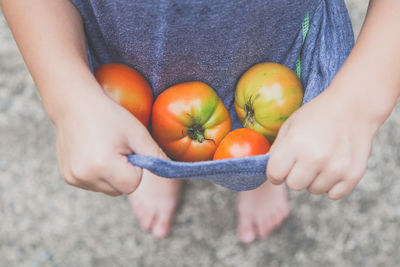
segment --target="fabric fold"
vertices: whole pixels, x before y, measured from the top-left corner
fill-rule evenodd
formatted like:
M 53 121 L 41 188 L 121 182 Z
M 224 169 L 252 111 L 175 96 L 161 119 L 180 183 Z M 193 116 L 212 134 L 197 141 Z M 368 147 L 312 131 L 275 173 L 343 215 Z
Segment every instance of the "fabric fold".
M 200 179 L 212 182 L 234 191 L 243 191 L 255 189 L 266 181 L 266 167 L 269 157 L 268 155 L 263 155 L 239 158 L 210 161 L 192 162 L 180 162 L 156 158 L 148 156 L 130 154 L 128 157 L 129 162 L 135 166 L 144 168 L 157 175 L 165 178 L 192 179 Z

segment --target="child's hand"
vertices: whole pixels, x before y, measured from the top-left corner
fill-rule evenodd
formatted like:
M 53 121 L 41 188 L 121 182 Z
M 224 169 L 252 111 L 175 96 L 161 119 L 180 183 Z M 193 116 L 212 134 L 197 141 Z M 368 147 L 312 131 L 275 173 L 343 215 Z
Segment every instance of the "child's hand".
M 273 183 L 280 184 L 286 180 L 289 187 L 296 190 L 302 190 L 307 188 L 310 192 L 317 194 L 326 192 L 331 199 L 339 199 L 349 193 L 357 184 L 365 172 L 374 136 L 377 130 L 390 115 L 400 95 L 400 54 L 398 48 L 400 44 L 400 38 L 398 27 L 400 20 L 398 14 L 400 10 L 400 2 L 395 0 L 381 1 L 370 1 L 366 19 L 356 43 L 348 58 L 328 88 L 320 95 L 293 114 L 282 127 L 277 138 L 270 151 L 270 158 L 266 174 Z
M 140 183 L 142 175 L 142 169 L 132 166 L 125 155 L 132 153 L 162 157 L 166 157 L 153 140 L 146 128 L 130 113 L 106 96 L 99 87 L 98 93 L 87 95 L 82 92 L 82 100 L 73 103 L 74 107 L 63 113 L 63 117 L 56 120 L 57 134 L 57 151 L 60 171 L 64 179 L 68 184 L 89 190 L 102 192 L 112 196 L 132 193 Z
M 275 184 L 281 184 L 286 180 L 288 187 L 294 190 L 302 190 L 307 189 L 314 194 L 328 193 L 330 199 L 339 199 L 351 192 L 361 179 L 365 171 L 377 125 L 368 122 L 354 105 L 347 100 L 345 95 L 327 90 L 295 112 L 283 125 L 270 151 L 270 158 L 267 170 L 267 177 Z

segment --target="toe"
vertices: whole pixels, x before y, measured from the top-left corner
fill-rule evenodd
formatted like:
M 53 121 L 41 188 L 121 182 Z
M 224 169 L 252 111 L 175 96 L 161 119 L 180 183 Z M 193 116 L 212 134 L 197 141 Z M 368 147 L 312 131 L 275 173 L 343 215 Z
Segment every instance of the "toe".
M 264 239 L 268 237 L 270 233 L 273 228 L 270 221 L 266 218 L 258 218 L 256 222 L 256 225 L 258 237 L 260 239 Z
M 154 213 L 151 213 L 143 212 L 140 217 L 138 216 L 139 221 L 141 226 L 143 230 L 148 231 L 152 228 L 152 224 L 154 220 L 153 220 L 155 216 L 154 217 Z
M 281 208 L 280 211 L 280 216 L 282 221 L 284 221 L 289 215 L 289 208 L 286 206 L 285 206 Z
M 147 231 L 151 229 L 151 225 L 154 217 L 154 213 L 152 213 L 147 210 L 146 209 L 145 205 L 141 204 L 140 201 L 133 201 L 133 199 L 129 199 L 129 202 L 133 212 L 135 215 L 135 216 L 139 222 L 143 230 Z
M 238 229 L 239 239 L 244 243 L 250 243 L 255 241 L 256 237 L 256 235 L 252 220 L 249 217 L 242 214 L 241 216 L 240 214 Z
M 242 242 L 245 243 L 251 243 L 255 241 L 256 237 L 256 235 L 253 230 L 249 228 L 250 229 L 244 229 L 239 233 L 239 237 Z
M 274 214 L 274 221 L 275 227 L 279 227 L 288 216 L 289 212 L 287 208 L 281 207 L 282 208 L 277 209 Z
M 171 221 L 173 212 L 162 212 L 164 213 L 160 213 L 155 220 L 152 230 L 153 235 L 158 238 L 163 238 L 167 236 L 169 234 Z
M 170 223 L 165 221 L 163 222 L 158 222 L 158 223 L 154 225 L 152 232 L 155 237 L 160 238 L 164 238 L 168 235 L 170 227 Z

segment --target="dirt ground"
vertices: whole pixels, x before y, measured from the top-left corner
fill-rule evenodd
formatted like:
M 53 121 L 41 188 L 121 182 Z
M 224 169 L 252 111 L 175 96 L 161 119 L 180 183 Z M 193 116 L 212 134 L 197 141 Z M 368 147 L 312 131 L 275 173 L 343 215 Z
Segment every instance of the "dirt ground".
M 125 197 L 113 198 L 77 189 L 65 184 L 58 173 L 55 149 L 55 129 L 45 113 L 34 84 L 25 66 L 3 16 L 0 12 L 0 266 L 97 266 L 252 266 L 397 266 L 400 261 L 400 235 L 398 231 L 400 227 L 400 107 L 399 103 L 390 117 L 377 134 L 365 176 L 354 192 L 341 201 L 331 201 L 325 196 L 313 196 L 305 192 L 290 192 L 291 214 L 284 224 L 266 240 L 249 245 L 240 244 L 236 235 L 235 193 L 206 182 L 187 182 L 183 194 L 183 201 L 178 210 L 170 238 L 159 241 L 147 233 L 142 232 L 128 205 Z M 367 0 L 347 0 L 357 36 L 366 12 Z

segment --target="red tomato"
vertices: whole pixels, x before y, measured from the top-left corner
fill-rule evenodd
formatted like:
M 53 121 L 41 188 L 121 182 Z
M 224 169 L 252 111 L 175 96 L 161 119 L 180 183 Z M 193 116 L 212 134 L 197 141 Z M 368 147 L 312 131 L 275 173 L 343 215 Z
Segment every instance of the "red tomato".
M 140 73 L 126 65 L 117 63 L 111 63 L 102 65 L 95 70 L 95 76 L 100 85 L 102 86 L 108 96 L 125 108 L 131 113 L 147 127 L 149 122 L 153 100 L 153 96 L 151 88 L 149 84 L 146 80 Z
M 238 116 L 244 127 L 253 129 L 261 133 L 272 143 L 274 140 L 281 126 L 284 122 L 294 111 L 300 107 L 303 99 L 303 88 L 301 82 L 295 73 L 290 69 L 283 65 L 275 63 L 261 63 L 253 66 L 242 75 L 237 85 L 235 96 L 235 106 Z
M 252 129 L 248 128 L 243 128 L 232 131 L 228 134 L 221 142 L 216 151 L 213 158 L 215 160 L 220 159 L 235 158 L 266 154 L 270 150 L 270 145 L 267 139 L 263 135 L 256 131 Z
M 204 83 L 196 81 L 178 84 L 171 87 L 160 94 L 154 102 L 152 114 L 152 130 L 153 136 L 163 150 L 173 159 L 183 161 L 194 161 L 211 160 L 216 149 L 221 140 L 231 129 L 231 120 L 228 111 L 218 96 L 212 88 Z

